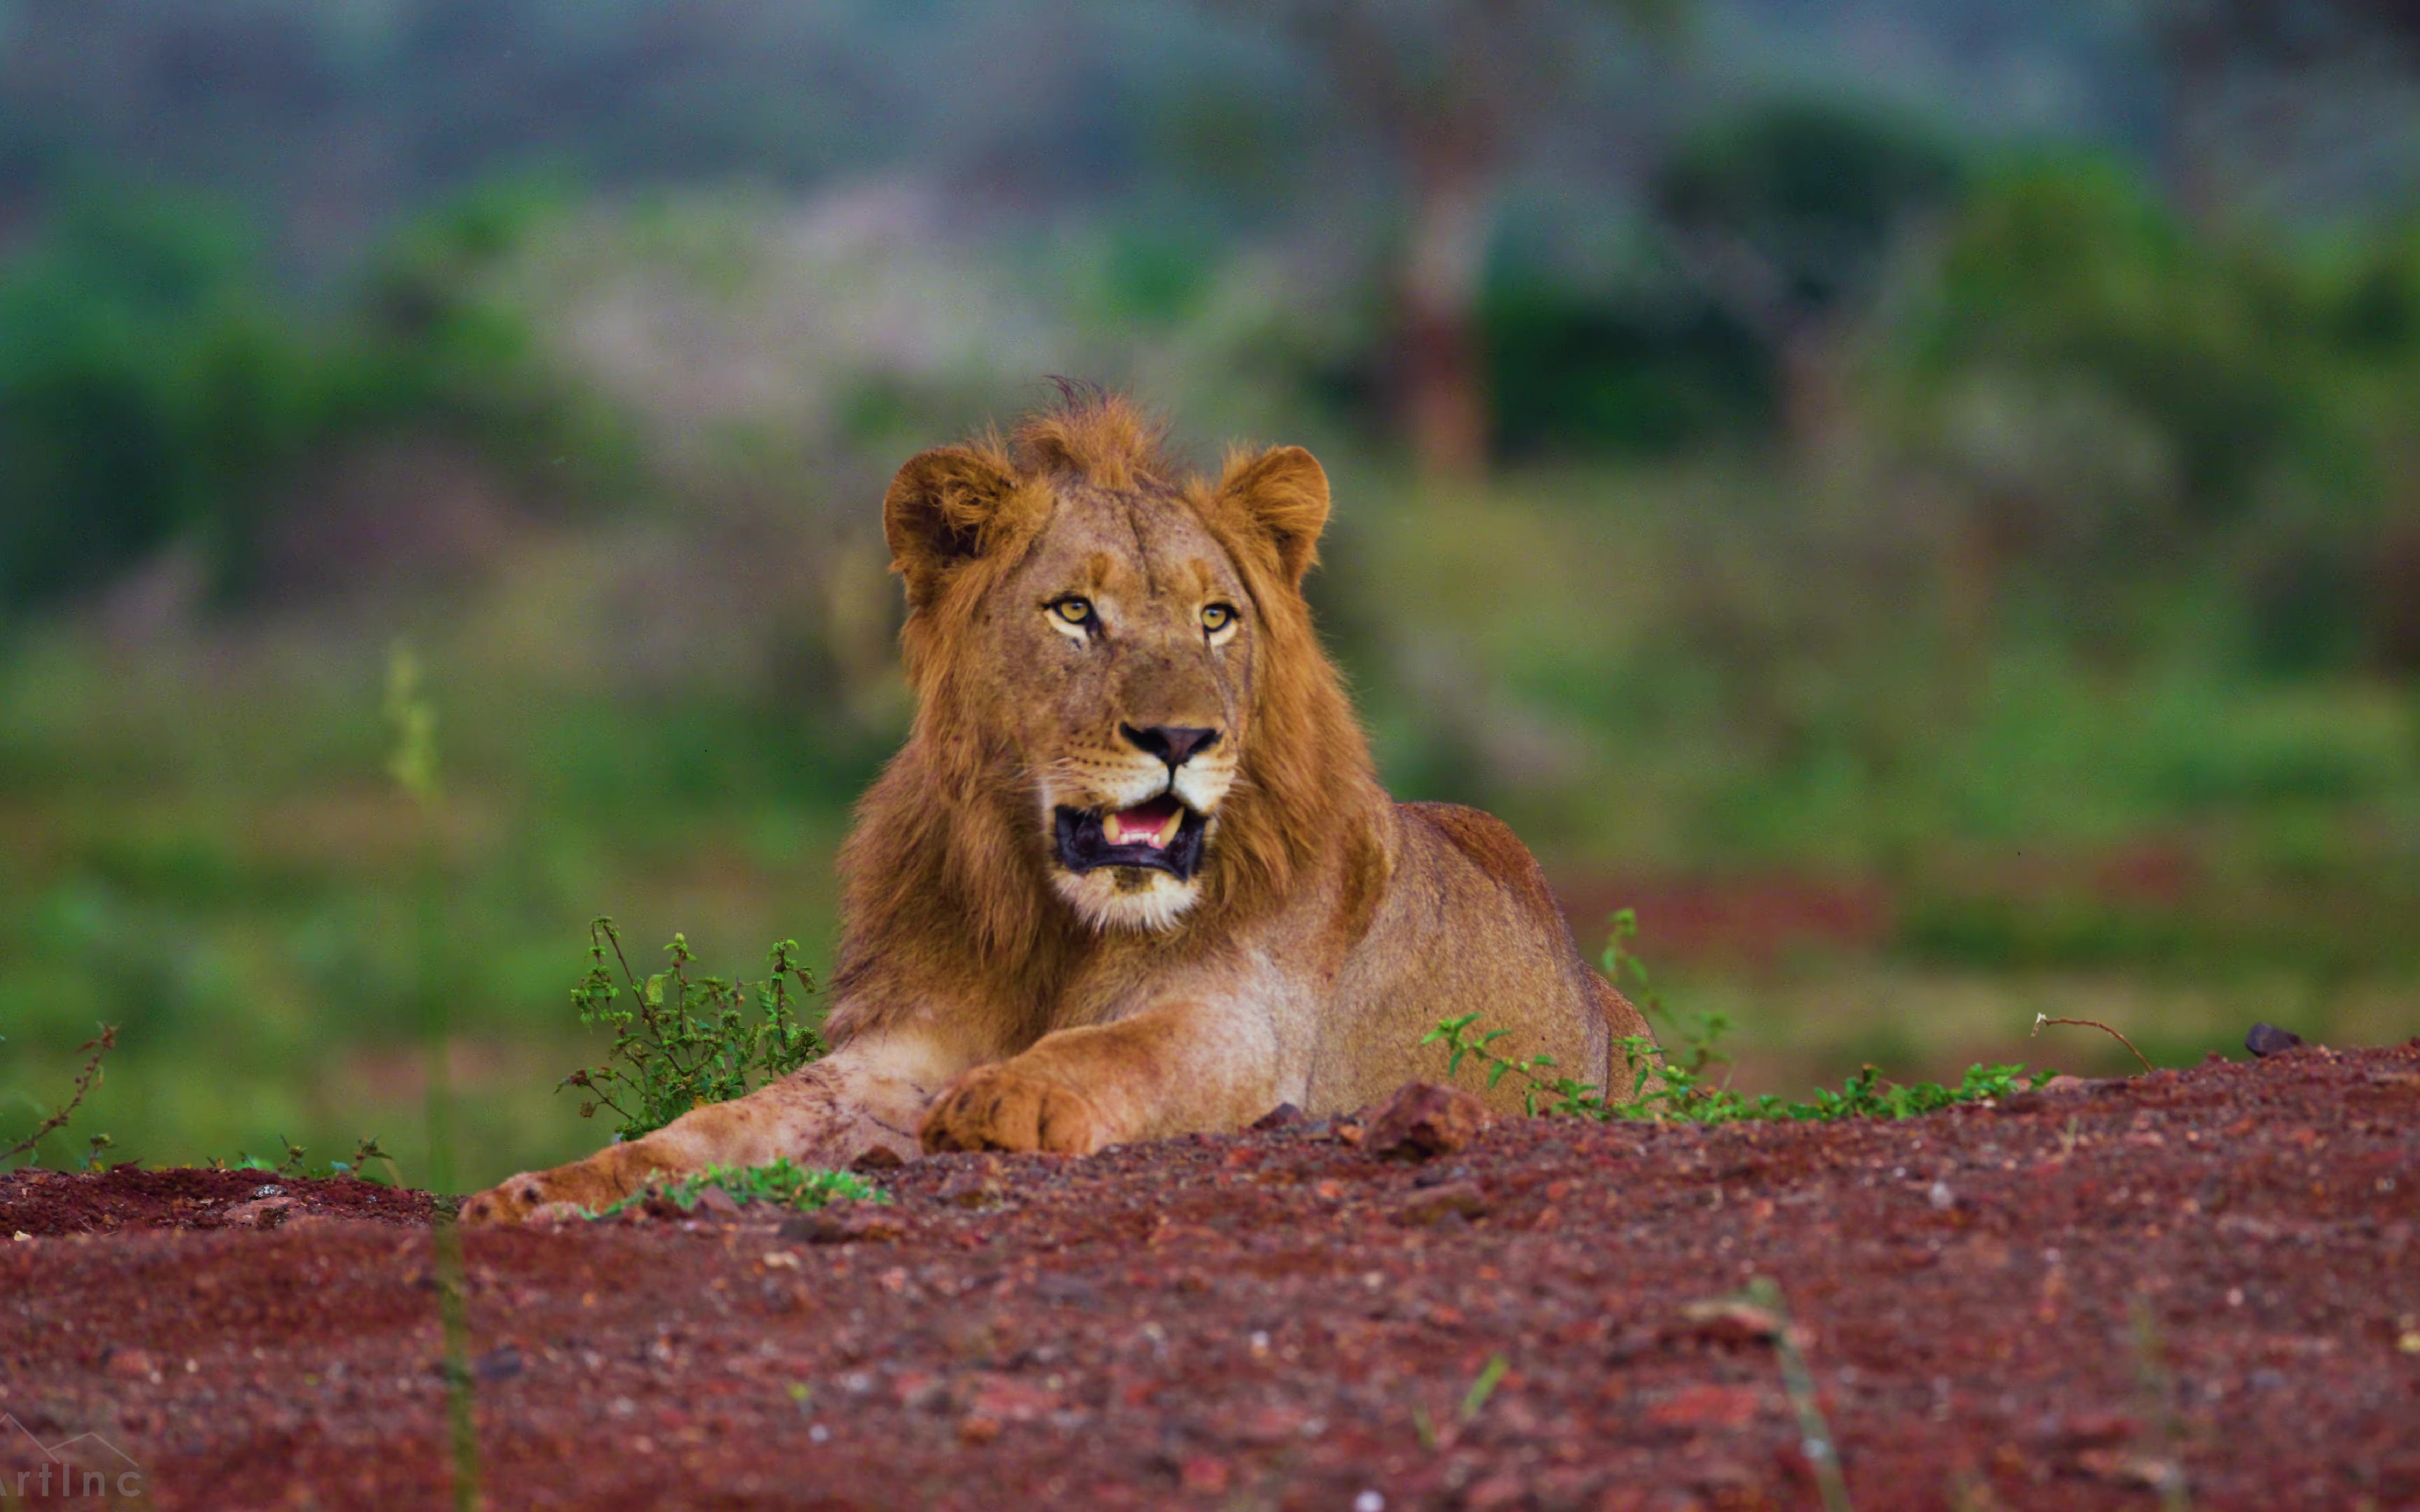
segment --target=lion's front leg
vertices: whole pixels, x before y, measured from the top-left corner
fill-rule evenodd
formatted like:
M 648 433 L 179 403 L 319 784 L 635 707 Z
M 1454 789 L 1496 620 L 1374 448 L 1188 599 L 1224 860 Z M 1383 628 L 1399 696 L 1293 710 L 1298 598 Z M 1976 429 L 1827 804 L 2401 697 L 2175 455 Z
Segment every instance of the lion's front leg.
M 1011 1059 L 969 1070 L 934 1100 L 922 1123 L 921 1139 L 925 1150 L 994 1149 L 1090 1153 L 1113 1143 L 1238 1128 L 1280 1103 L 1282 1075 L 1277 1038 L 1267 1015 L 1256 1008 L 1229 1003 L 1188 1002 L 1156 1007 L 1108 1025 L 1059 1030 Z
M 514 1176 L 464 1203 L 462 1220 L 471 1224 L 519 1222 L 548 1203 L 569 1202 L 594 1211 L 628 1196 L 653 1179 L 684 1176 L 716 1166 L 762 1165 L 784 1157 L 808 1165 L 844 1166 L 876 1148 L 908 1158 L 920 1153 L 915 1130 L 933 1091 L 967 1062 L 920 1040 L 893 1038 L 871 1043 L 852 1042 L 812 1065 L 740 1099 L 701 1106 L 652 1134 L 553 1169 Z

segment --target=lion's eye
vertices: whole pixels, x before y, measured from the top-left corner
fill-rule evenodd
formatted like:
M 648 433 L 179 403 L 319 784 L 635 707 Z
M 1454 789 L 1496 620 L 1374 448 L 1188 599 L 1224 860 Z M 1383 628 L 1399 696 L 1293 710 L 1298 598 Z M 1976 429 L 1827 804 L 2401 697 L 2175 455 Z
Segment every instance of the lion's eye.
M 1079 596 L 1068 596 L 1055 601 L 1048 606 L 1049 612 L 1066 625 L 1078 626 L 1088 626 L 1094 618 L 1094 609 L 1090 600 Z
M 1202 610 L 1202 623 L 1208 632 L 1216 634 L 1227 628 L 1235 622 L 1236 612 L 1232 607 L 1222 604 L 1210 604 Z

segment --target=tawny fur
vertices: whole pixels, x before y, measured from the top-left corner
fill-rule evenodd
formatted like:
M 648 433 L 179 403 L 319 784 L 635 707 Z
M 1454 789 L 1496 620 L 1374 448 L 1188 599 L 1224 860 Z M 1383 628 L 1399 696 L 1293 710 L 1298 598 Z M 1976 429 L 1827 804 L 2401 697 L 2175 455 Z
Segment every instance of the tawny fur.
M 1239 1126 L 1283 1102 L 1318 1113 L 1358 1107 L 1411 1078 L 1444 1076 L 1444 1050 L 1419 1041 L 1441 1017 L 1480 1011 L 1518 1055 L 1547 1054 L 1574 1076 L 1609 1086 L 1614 1041 L 1648 1026 L 1582 957 L 1534 860 L 1506 826 L 1476 810 L 1389 801 L 1300 591 L 1329 507 L 1326 475 L 1300 448 L 1233 452 L 1215 479 L 1187 472 L 1161 452 L 1159 428 L 1122 398 L 1080 391 L 1000 439 L 923 453 L 904 466 L 885 498 L 885 532 L 910 606 L 902 648 L 918 708 L 908 741 L 866 795 L 840 861 L 845 902 L 827 1057 L 788 1079 L 566 1167 L 512 1178 L 468 1205 L 472 1221 L 512 1220 L 549 1201 L 611 1201 L 650 1176 L 774 1159 L 843 1165 L 870 1152 L 978 1148 L 1089 1152 L 1111 1143 Z M 1056 858 L 1050 812 L 1124 807 L 1166 784 L 1209 817 L 1205 859 L 1190 882 L 1134 867 L 1070 872 Z M 1215 728 L 1219 739 L 1179 767 L 1139 753 L 1121 726 Z M 1074 594 L 1097 607 L 1091 629 L 1049 625 L 1050 604 Z M 1214 637 L 1202 615 L 1214 603 L 1237 610 L 1237 627 Z M 1500 1107 L 1519 1105 L 1509 1084 L 1490 1094 Z

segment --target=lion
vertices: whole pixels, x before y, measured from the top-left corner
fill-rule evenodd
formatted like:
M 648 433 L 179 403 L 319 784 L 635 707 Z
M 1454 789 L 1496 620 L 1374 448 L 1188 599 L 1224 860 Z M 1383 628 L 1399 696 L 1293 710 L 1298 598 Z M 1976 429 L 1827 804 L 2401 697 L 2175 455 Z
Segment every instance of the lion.
M 1468 807 L 1390 800 L 1302 593 L 1331 503 L 1323 467 L 1301 447 L 1233 451 L 1215 479 L 1180 471 L 1162 452 L 1158 428 L 1124 397 L 1077 389 L 999 439 L 924 451 L 901 467 L 883 500 L 884 532 L 907 599 L 903 661 L 917 702 L 909 737 L 866 795 L 840 856 L 845 907 L 824 1057 L 738 1100 L 698 1107 L 657 1132 L 552 1170 L 514 1176 L 465 1205 L 468 1222 L 513 1221 L 550 1202 L 601 1206 L 655 1179 L 777 1159 L 834 1167 L 949 1150 L 1095 1152 L 1109 1145 L 1239 1128 L 1287 1103 L 1313 1116 L 1361 1107 L 1412 1079 L 1443 1076 L 1445 1049 L 1421 1041 L 1442 1017 L 1481 1011 L 1523 1055 L 1548 1054 L 1561 1072 L 1609 1088 L 1617 1041 L 1650 1034 L 1642 1016 L 1582 955 L 1537 862 L 1504 824 Z M 1495 1107 L 1520 1105 L 1510 1081 L 1488 1093 Z

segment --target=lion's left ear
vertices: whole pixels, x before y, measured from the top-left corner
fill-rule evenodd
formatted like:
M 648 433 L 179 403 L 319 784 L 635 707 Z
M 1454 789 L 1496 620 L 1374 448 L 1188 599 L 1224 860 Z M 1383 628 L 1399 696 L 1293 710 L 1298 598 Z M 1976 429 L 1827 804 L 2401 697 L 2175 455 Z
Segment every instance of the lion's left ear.
M 1317 560 L 1317 543 L 1330 510 L 1329 484 L 1322 467 L 1307 450 L 1297 446 L 1283 446 L 1231 458 L 1217 493 L 1223 503 L 1239 511 L 1275 546 L 1280 568 L 1296 586 Z

